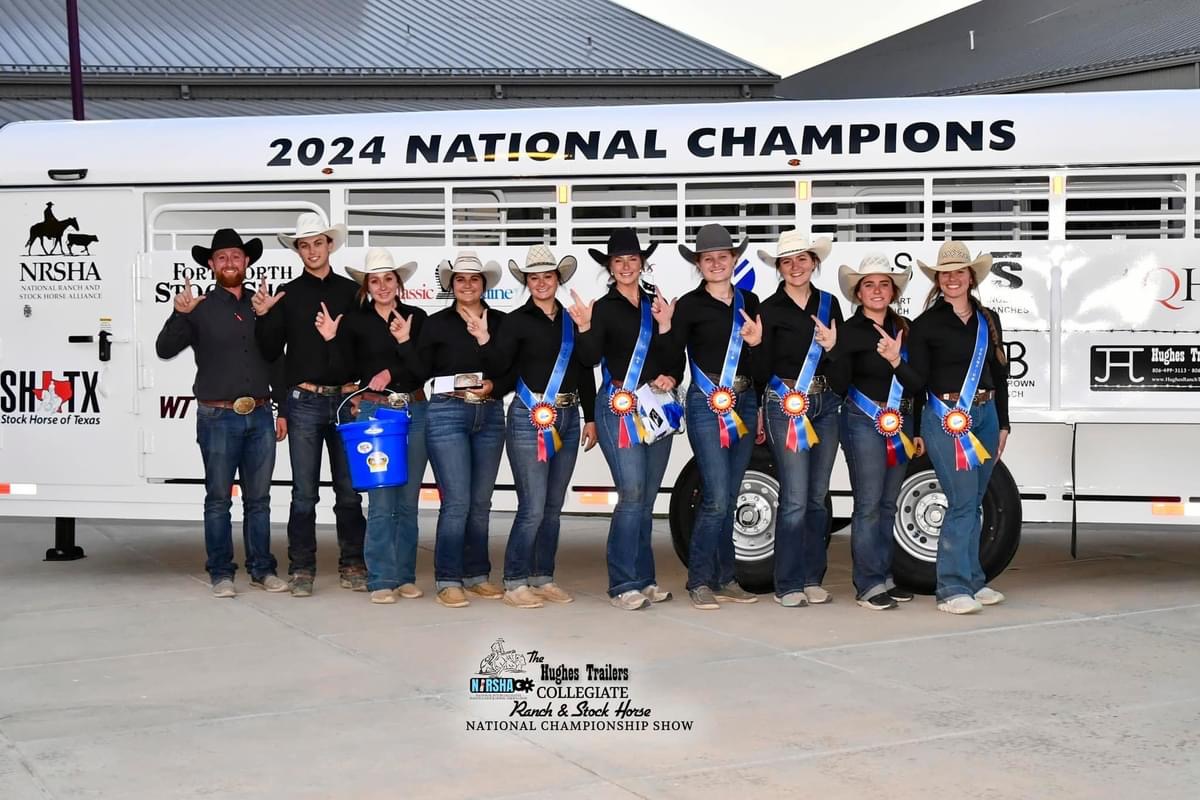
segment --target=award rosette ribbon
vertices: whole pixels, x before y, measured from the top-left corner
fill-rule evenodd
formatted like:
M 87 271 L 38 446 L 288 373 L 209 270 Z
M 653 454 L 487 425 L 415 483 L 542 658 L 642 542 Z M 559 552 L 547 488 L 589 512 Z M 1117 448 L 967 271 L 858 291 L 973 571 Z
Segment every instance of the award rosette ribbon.
M 929 392 L 929 401 L 934 411 L 940 416 L 943 431 L 954 439 L 956 470 L 972 470 L 991 457 L 979 439 L 971 432 L 972 422 L 969 410 L 977 390 L 987 353 L 988 333 L 987 322 L 981 310 L 976 310 L 977 334 L 972 358 L 955 406 L 947 406 L 935 393 Z
M 873 419 L 876 430 L 885 440 L 887 466 L 892 467 L 909 461 L 916 450 L 912 441 L 903 431 L 903 416 L 899 409 L 903 394 L 903 387 L 897 377 L 893 374 L 886 406 L 880 406 L 855 387 L 850 387 L 847 397 L 862 412 Z M 907 362 L 907 347 L 901 347 L 901 359 Z
M 638 385 L 649 348 L 653 329 L 653 322 L 650 302 L 644 296 L 640 303 L 640 321 L 639 332 L 623 382 L 619 388 L 612 388 L 613 382 L 606 361 L 602 361 L 602 374 L 605 386 L 610 387 L 609 408 L 618 418 L 618 448 L 627 448 L 645 441 L 646 435 L 637 412 L 637 401 L 634 391 Z
M 736 374 L 743 343 L 740 333 L 740 313 L 743 307 L 742 293 L 735 288 L 732 306 L 733 323 L 720 376 L 720 384 L 715 384 L 699 367 L 694 360 L 690 359 L 693 381 L 701 392 L 705 394 L 708 406 L 717 418 L 721 448 L 728 448 L 749 431 L 736 411 L 736 394 L 732 388 Z
M 817 343 L 814 328 L 814 335 L 806 354 L 801 370 L 794 383 L 794 388 L 790 388 L 777 376 L 772 376 L 769 386 L 778 395 L 781 409 L 789 419 L 785 445 L 790 452 L 805 451 L 819 443 L 820 439 L 807 416 L 811 403 L 808 393 L 822 355 L 822 347 Z M 832 295 L 818 289 L 819 295 L 818 318 L 827 327 L 831 319 Z
M 530 422 L 538 432 L 537 447 L 537 460 L 545 463 L 561 449 L 562 441 L 556 427 L 558 412 L 553 400 L 558 394 L 573 351 L 574 337 L 574 324 L 564 310 L 560 309 L 562 324 L 562 338 L 559 352 L 551 374 L 547 382 L 543 397 L 549 399 L 536 400 L 533 394 L 522 378 L 518 378 L 515 392 L 528 409 Z

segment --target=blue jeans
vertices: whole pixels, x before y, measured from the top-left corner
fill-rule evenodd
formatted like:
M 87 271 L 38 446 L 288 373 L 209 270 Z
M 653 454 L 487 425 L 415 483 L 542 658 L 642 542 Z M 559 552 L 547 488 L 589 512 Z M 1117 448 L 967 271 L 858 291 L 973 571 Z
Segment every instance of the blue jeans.
M 369 490 L 364 550 L 369 591 L 394 589 L 403 584 L 414 583 L 418 532 L 417 518 L 422 480 L 427 462 L 425 435 L 427 402 L 415 402 L 409 407 L 410 419 L 408 433 L 407 468 L 408 478 L 406 485 Z M 360 404 L 358 420 L 368 419 L 378 406 L 376 402 L 365 401 Z
M 894 538 L 893 531 L 897 507 L 897 497 L 907 471 L 907 461 L 888 467 L 885 438 L 876 431 L 874 418 L 869 417 L 850 401 L 843 406 L 843 446 L 849 470 L 853 496 L 851 528 L 852 573 L 857 599 L 868 598 L 895 587 L 891 572 Z M 903 431 L 911 436 L 913 424 L 910 413 L 904 416 Z
M 940 601 L 963 595 L 972 596 L 985 586 L 986 579 L 981 566 L 979 552 L 982 527 L 982 503 L 994 465 L 1000 430 L 993 400 L 971 407 L 972 431 L 992 457 L 973 470 L 956 470 L 954 440 L 942 430 L 941 419 L 929 404 L 925 405 L 922 416 L 921 433 L 938 479 L 947 499 L 948 507 L 940 530 L 936 568 L 937 576 L 936 597 Z
M 829 520 L 825 505 L 840 435 L 840 413 L 842 397 L 829 390 L 810 396 L 809 419 L 819 439 L 818 444 L 809 450 L 790 451 L 785 444 L 791 418 L 782 411 L 779 394 L 770 390 L 765 395 L 767 436 L 780 482 L 780 496 L 775 529 L 775 592 L 777 597 L 822 583 L 827 567 L 826 536 Z
M 206 569 L 214 583 L 223 579 L 232 579 L 236 571 L 232 541 L 231 490 L 237 473 L 243 499 L 243 538 L 247 572 L 256 580 L 276 573 L 277 562 L 270 551 L 270 511 L 269 490 L 275 460 L 276 446 L 273 417 L 270 407 L 260 406 L 248 415 L 239 415 L 234 410 L 196 405 L 197 439 L 202 455 L 205 473 L 204 531 L 207 560 Z
M 630 590 L 641 590 L 656 583 L 656 572 L 652 547 L 652 530 L 654 505 L 669 459 L 674 436 L 669 436 L 650 444 L 632 444 L 626 448 L 619 447 L 619 418 L 608 406 L 612 388 L 602 388 L 596 400 L 595 415 L 599 445 L 610 469 L 617 492 L 617 503 L 612 513 L 607 542 L 607 559 L 609 582 L 608 593 L 612 598 Z
M 504 419 L 500 400 L 473 404 L 452 396 L 436 395 L 430 400 L 426 426 L 426 439 L 428 454 L 441 495 L 441 503 L 436 532 L 435 555 L 435 580 L 437 590 L 453 586 L 472 586 L 488 580 L 491 567 L 488 551 L 488 536 L 491 501 L 504 444 Z
M 688 438 L 692 447 L 701 478 L 701 501 L 696 514 L 690 545 L 687 587 L 689 591 L 705 585 L 716 590 L 735 579 L 736 555 L 732 538 L 735 513 L 740 486 L 754 450 L 758 403 L 756 393 L 751 389 L 736 394 L 736 411 L 746 424 L 749 432 L 726 448 L 720 445 L 718 418 L 709 408 L 706 396 L 693 383 L 687 392 L 685 408 Z
M 580 440 L 580 411 L 578 407 L 559 408 L 555 425 L 562 442 L 561 450 L 544 462 L 537 459 L 537 442 L 540 434 L 530 422 L 528 407 L 515 395 L 509 407 L 505 440 L 518 500 L 518 506 L 507 543 L 504 567 L 504 583 L 506 590 L 525 585 L 538 586 L 553 582 L 562 508 L 577 459 Z
M 336 429 L 336 412 L 345 396 L 322 396 L 293 387 L 288 396 L 288 440 L 293 484 L 288 526 L 288 552 L 291 574 L 316 574 L 316 509 L 323 447 L 328 450 L 335 500 L 334 509 L 339 549 L 339 569 L 362 567 L 365 527 L 360 496 L 353 488 L 341 439 Z

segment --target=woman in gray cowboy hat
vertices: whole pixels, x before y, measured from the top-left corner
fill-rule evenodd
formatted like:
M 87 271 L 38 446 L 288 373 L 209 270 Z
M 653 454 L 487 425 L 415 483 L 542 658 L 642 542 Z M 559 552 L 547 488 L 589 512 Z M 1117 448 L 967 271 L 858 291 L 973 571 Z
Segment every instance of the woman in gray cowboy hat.
M 509 388 L 504 377 L 488 370 L 480 348 L 502 328 L 507 315 L 489 307 L 483 298 L 486 291 L 498 284 L 502 271 L 497 261 L 484 262 L 474 250 L 461 250 L 453 260 L 438 264 L 439 283 L 454 293 L 453 305 L 428 317 L 416 342 L 401 319 L 392 320 L 392 330 L 403 356 L 417 375 L 434 380 L 426 421 L 426 448 L 441 495 L 435 547 L 436 602 L 452 609 L 469 605 L 468 593 L 482 599 L 499 599 L 504 592 L 489 581 L 491 568 L 488 552 L 488 536 L 491 501 L 504 444 L 504 420 L 501 399 Z
M 831 250 L 832 242 L 824 237 L 811 241 L 796 230 L 782 232 L 773 253 L 759 249 L 759 259 L 776 269 L 781 280 L 775 293 L 762 302 L 764 342 L 762 349 L 766 387 L 763 416 L 768 440 L 780 480 L 780 496 L 775 539 L 775 600 L 787 608 L 828 603 L 832 596 L 821 586 L 827 567 L 826 532 L 829 523 L 826 500 L 839 441 L 840 411 L 847 378 L 832 356 L 842 315 L 835 297 L 812 286 L 811 279 Z
M 763 339 L 758 297 L 736 287 L 731 278 L 748 241 L 735 246 L 727 229 L 714 223 L 698 229 L 695 251 L 679 244 L 680 255 L 697 267 L 703 280 L 665 313 L 659 331 L 670 332 L 673 344 L 680 352 L 686 349 L 692 380 L 686 399 L 687 434 L 700 470 L 702 493 L 689 548 L 687 589 L 694 608 L 715 611 L 720 601 L 753 603 L 758 597 L 742 589 L 735 578 L 736 558 L 733 541 L 733 517 L 740 485 L 753 451 L 755 434 L 746 424 L 755 425 L 759 403 L 754 380 L 756 353 Z
M 638 426 L 635 390 L 647 384 L 664 393 L 674 390 L 682 380 L 683 359 L 674 354 L 657 327 L 669 304 L 649 292 L 642 281 L 656 244 L 643 249 L 633 227 L 612 230 L 605 251 L 589 248 L 589 254 L 610 273 L 610 289 L 602 298 L 586 303 L 572 290 L 573 303 L 568 309 L 580 332 L 577 345 L 580 358 L 590 367 L 600 364 L 604 381 L 595 401 L 595 416 L 600 447 L 611 471 L 618 498 L 611 518 L 607 543 L 608 592 L 612 606 L 624 610 L 637 610 L 672 599 L 671 593 L 658 587 L 651 541 L 654 503 L 669 461 L 673 436 L 647 441 Z
M 371 603 L 392 604 L 399 598 L 419 598 L 424 593 L 414 584 L 418 531 L 417 519 L 421 481 L 426 465 L 425 423 L 427 408 L 422 377 L 401 358 L 391 329 L 394 323 L 417 338 L 427 316 L 423 310 L 400 302 L 404 286 L 417 269 L 416 261 L 397 266 L 389 250 L 375 247 L 367 251 L 363 269 L 346 268 L 346 272 L 360 287 L 358 294 L 359 308 L 340 318 L 325 318 L 319 330 L 330 344 L 330 357 L 352 365 L 355 379 L 363 389 L 350 403 L 357 402 L 358 419 L 368 419 L 378 407 L 405 408 L 409 414 L 407 473 L 410 479 L 402 486 L 373 489 L 368 492 L 369 503 L 364 542 L 364 552 Z
M 562 509 L 581 443 L 589 450 L 597 443 L 594 419 L 595 384 L 592 368 L 581 361 L 576 351 L 577 327 L 555 296 L 560 286 L 573 276 L 578 265 L 573 255 L 557 260 L 546 244 L 530 246 L 523 266 L 510 259 L 509 272 L 529 290 L 529 301 L 508 314 L 503 328 L 482 347 L 486 365 L 496 374 L 515 373 L 515 395 L 508 408 L 505 442 L 519 501 L 505 552 L 503 603 L 516 608 L 538 608 L 545 602 L 570 603 L 575 598 L 555 582 L 555 564 Z M 580 410 L 585 420 L 581 437 Z
M 910 363 L 927 390 L 926 403 L 918 421 L 919 442 L 926 448 L 949 505 L 942 523 L 938 543 L 936 596 L 939 610 L 954 614 L 969 614 L 1004 601 L 1004 595 L 987 586 L 979 557 L 982 517 L 981 506 L 992 470 L 1004 451 L 1010 427 L 1007 384 L 1008 369 L 998 314 L 982 305 L 975 294 L 989 273 L 992 257 L 983 253 L 973 259 L 965 243 L 949 240 L 940 247 L 935 265 L 917 263 L 934 284 L 926 302 L 926 309 L 913 323 L 909 346 Z
M 891 573 L 894 527 L 898 497 L 909 459 L 922 454 L 909 438 L 914 428 L 913 396 L 923 381 L 907 363 L 906 344 L 911 322 L 892 309 L 907 285 L 910 271 L 893 269 L 891 261 L 886 255 L 868 254 L 856 269 L 844 264 L 839 271 L 840 292 L 858 310 L 840 327 L 838 353 L 850 376 L 843 409 L 843 447 L 849 469 L 853 496 L 851 527 L 852 574 L 858 605 L 871 610 L 888 610 L 913 599 L 912 593 L 896 586 Z

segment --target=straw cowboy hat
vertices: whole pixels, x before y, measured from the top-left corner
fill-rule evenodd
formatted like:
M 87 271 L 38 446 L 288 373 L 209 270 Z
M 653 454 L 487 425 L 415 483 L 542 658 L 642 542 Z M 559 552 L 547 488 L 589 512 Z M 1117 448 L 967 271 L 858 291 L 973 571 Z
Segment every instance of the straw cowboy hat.
M 646 250 L 642 250 L 635 228 L 626 227 L 614 229 L 611 233 L 606 246 L 607 253 L 593 248 L 588 248 L 588 252 L 595 261 L 607 267 L 611 258 L 618 256 L 637 255 L 641 257 L 644 266 L 646 261 L 659 245 L 653 242 Z
M 749 238 L 745 239 L 741 244 L 734 246 L 729 231 L 719 224 L 713 223 L 705 225 L 698 230 L 696 236 L 696 247 L 694 251 L 682 244 L 678 244 L 678 249 L 683 258 L 694 264 L 698 263 L 698 258 L 700 254 L 713 251 L 730 250 L 734 252 L 735 259 L 740 258 L 749 245 Z
M 296 224 L 296 230 L 294 234 L 277 234 L 278 240 L 284 247 L 298 252 L 296 242 L 301 239 L 319 235 L 327 235 L 331 240 L 330 252 L 336 251 L 345 243 L 347 236 L 347 227 L 343 224 L 329 225 L 323 215 L 315 212 L 307 212 L 299 215 Z
M 197 245 L 192 247 L 191 252 L 193 259 L 202 266 L 207 266 L 214 252 L 222 249 L 233 248 L 241 249 L 245 254 L 248 260 L 248 267 L 261 257 L 263 250 L 263 244 L 261 240 L 256 238 L 243 242 L 242 237 L 234 229 L 224 228 L 216 231 L 212 238 L 211 246 L 207 248 Z
M 949 240 L 943 243 L 939 249 L 935 265 L 926 264 L 918 259 L 917 263 L 925 275 L 936 285 L 937 281 L 936 273 L 953 271 L 964 268 L 969 268 L 974 276 L 976 286 L 980 286 L 988 275 L 992 261 L 991 254 L 982 253 L 972 261 L 969 250 L 964 242 Z
M 861 302 L 854 294 L 860 280 L 867 275 L 886 275 L 890 277 L 895 287 L 894 300 L 898 300 L 902 295 L 911 277 L 911 269 L 901 270 L 893 269 L 890 259 L 885 255 L 871 252 L 862 259 L 857 270 L 847 265 L 841 265 L 838 274 L 839 284 L 842 294 L 853 304 L 857 305 Z
M 444 259 L 438 266 L 438 279 L 441 286 L 448 292 L 452 289 L 452 273 L 479 274 L 483 276 L 485 290 L 492 288 L 498 283 L 502 275 L 501 267 L 499 263 L 493 260 L 483 263 L 474 250 L 464 249 L 457 254 L 453 262 Z
M 368 250 L 365 257 L 364 269 L 360 270 L 350 267 L 346 267 L 347 274 L 359 284 L 363 285 L 368 275 L 392 272 L 397 272 L 401 283 L 406 283 L 417 270 L 417 261 L 409 261 L 400 266 L 396 265 L 391 253 L 388 249 L 376 247 Z
M 811 252 L 819 262 L 824 262 L 830 253 L 832 246 L 832 240 L 827 237 L 820 237 L 810 242 L 808 238 L 804 236 L 795 229 L 782 232 L 776 245 L 776 252 L 773 254 L 761 249 L 757 251 L 759 257 L 766 265 L 777 266 L 777 260 L 784 257 L 797 255 L 804 252 Z
M 526 283 L 528 274 L 554 271 L 558 271 L 560 283 L 566 283 L 574 274 L 578 265 L 576 258 L 571 255 L 567 255 L 557 262 L 550 248 L 543 244 L 534 244 L 528 249 L 525 264 L 520 267 L 515 260 L 509 259 L 508 266 L 510 273 L 522 284 Z

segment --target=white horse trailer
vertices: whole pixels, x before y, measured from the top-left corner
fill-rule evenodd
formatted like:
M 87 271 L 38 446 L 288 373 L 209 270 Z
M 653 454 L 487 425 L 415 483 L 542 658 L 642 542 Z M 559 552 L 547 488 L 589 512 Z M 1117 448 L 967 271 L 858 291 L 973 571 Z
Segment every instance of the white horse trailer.
M 226 225 L 263 239 L 268 250 L 247 276 L 277 286 L 300 273 L 299 260 L 274 240 L 302 211 L 317 210 L 350 226 L 349 246 L 334 255 L 335 269 L 360 263 L 367 246 L 387 246 L 422 266 L 405 291 L 407 301 L 434 311 L 449 302 L 434 265 L 458 247 L 473 247 L 489 258 L 521 260 L 528 244 L 545 243 L 581 259 L 572 287 L 588 298 L 604 292 L 605 276 L 584 249 L 604 242 L 612 226 L 635 226 L 644 240 L 662 244 L 652 258 L 653 278 L 667 295 L 680 295 L 699 279 L 675 249 L 705 223 L 718 222 L 763 247 L 789 227 L 836 241 L 817 285 L 836 293 L 836 267 L 881 250 L 900 266 L 934 258 L 940 239 L 962 239 L 994 256 L 982 299 L 1002 315 L 1010 358 L 1013 434 L 985 507 L 984 562 L 990 574 L 1003 569 L 1015 550 L 1022 520 L 1184 523 L 1200 511 L 1194 455 L 1200 448 L 1200 233 L 1196 221 L 1200 91 L 409 113 L 303 117 L 16 123 L 0 129 L 0 215 L 11 234 L 2 266 L 9 308 L 0 318 L 0 515 L 57 517 L 63 538 L 52 557 L 71 556 L 70 521 L 74 517 L 201 519 L 202 469 L 193 431 L 192 358 L 158 361 L 152 343 L 185 279 L 210 290 L 212 277 L 187 252 Z M 913 463 L 896 527 L 898 576 L 927 588 L 944 501 L 927 460 Z M 770 581 L 775 483 L 765 450 L 746 477 L 736 533 L 741 575 L 751 585 Z M 697 483 L 685 437 L 677 439 L 657 509 L 671 514 L 677 549 L 685 546 Z M 567 505 L 572 512 L 604 513 L 616 499 L 603 457 L 595 450 L 580 457 Z M 738 268 L 739 285 L 766 297 L 777 278 L 751 247 Z M 282 450 L 276 466 L 275 520 L 288 513 L 288 459 Z M 501 310 L 524 302 L 518 285 L 508 275 L 487 299 Z M 848 516 L 850 497 L 844 467 L 838 464 L 831 494 L 836 517 Z M 929 284 L 917 270 L 901 306 L 906 315 L 919 314 Z M 516 500 L 504 465 L 494 507 L 511 510 Z M 424 502 L 437 504 L 429 474 Z

